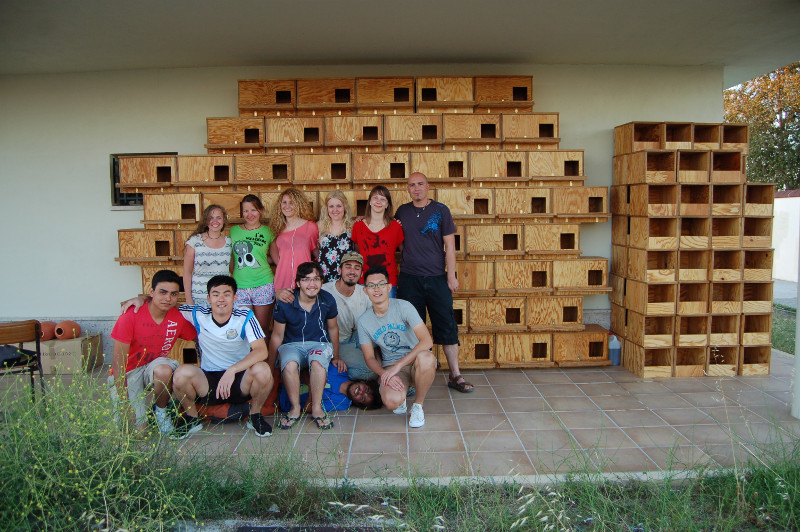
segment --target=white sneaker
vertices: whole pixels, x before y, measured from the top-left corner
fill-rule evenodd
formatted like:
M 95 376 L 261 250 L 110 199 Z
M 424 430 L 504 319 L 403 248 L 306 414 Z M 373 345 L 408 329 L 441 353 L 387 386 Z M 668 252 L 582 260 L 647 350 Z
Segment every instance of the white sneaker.
M 394 414 L 403 415 L 407 413 L 407 402 L 404 400 L 402 404 L 400 405 L 395 409 L 393 411 Z
M 169 415 L 166 409 L 154 406 L 154 413 L 157 425 L 162 433 L 168 434 L 174 431 L 175 428 Z
M 425 423 L 425 419 L 422 405 L 413 402 L 411 410 L 409 421 L 409 427 L 413 428 L 417 428 L 422 427 Z

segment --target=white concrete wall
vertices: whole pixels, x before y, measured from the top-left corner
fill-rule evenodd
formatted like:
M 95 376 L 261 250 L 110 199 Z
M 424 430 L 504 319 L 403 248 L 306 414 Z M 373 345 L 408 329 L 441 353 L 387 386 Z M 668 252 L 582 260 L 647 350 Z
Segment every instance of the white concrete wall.
M 786 281 L 798 282 L 798 254 L 800 250 L 800 197 L 793 197 L 789 198 L 776 198 L 774 204 L 774 212 L 772 245 L 774 249 L 773 278 Z
M 0 320 L 34 317 L 112 318 L 118 311 L 118 303 L 140 290 L 140 268 L 117 265 L 117 229 L 141 227 L 142 211 L 113 211 L 110 206 L 109 153 L 175 151 L 184 154 L 204 153 L 206 116 L 237 116 L 237 79 L 331 76 L 533 74 L 535 110 L 560 112 L 562 148 L 585 149 L 587 185 L 611 185 L 614 126 L 633 120 L 655 120 L 717 122 L 722 120 L 723 69 L 719 68 L 696 68 L 536 65 L 478 65 L 411 65 L 180 69 L 33 76 L 0 77 L 0 211 L 6 230 L 0 262 L 4 288 L 0 303 Z M 584 227 L 581 241 L 584 255 L 610 256 L 610 223 Z M 607 296 L 586 297 L 585 309 L 609 309 Z

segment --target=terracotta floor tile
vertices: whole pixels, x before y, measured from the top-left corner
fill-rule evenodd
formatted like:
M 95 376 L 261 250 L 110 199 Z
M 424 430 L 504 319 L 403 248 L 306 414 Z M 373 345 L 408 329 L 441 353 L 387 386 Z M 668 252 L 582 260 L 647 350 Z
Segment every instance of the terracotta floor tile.
M 500 476 L 529 475 L 536 474 L 536 470 L 525 452 L 521 451 L 509 451 L 505 452 L 471 452 L 469 456 L 475 476 Z
M 687 445 L 691 442 L 679 432 L 670 426 L 656 426 L 654 427 L 631 427 L 622 429 L 628 437 L 641 447 L 672 447 L 678 445 Z
M 455 403 L 455 410 L 459 415 L 470 414 L 500 413 L 504 411 L 499 401 L 493 398 L 488 399 L 479 401 L 459 401 Z
M 351 454 L 346 474 L 348 478 L 373 478 L 390 477 L 394 478 L 407 476 L 409 469 L 409 462 L 406 454 L 383 452 L 385 453 Z
M 362 437 L 354 437 L 351 448 L 351 453 L 361 453 L 380 452 L 389 454 L 402 453 L 407 453 L 407 442 L 405 434 L 377 433 L 372 434 L 364 434 Z
M 613 449 L 625 447 L 634 447 L 637 445 L 622 430 L 615 428 L 602 428 L 600 429 L 570 429 L 570 433 L 580 444 L 583 449 L 604 448 L 608 448 Z
M 647 454 L 640 450 L 635 448 L 624 448 L 620 449 L 593 449 L 588 451 L 588 455 L 600 470 L 606 472 L 629 472 L 656 471 L 660 468 L 656 463 L 651 460 Z
M 542 430 L 561 429 L 562 425 L 558 417 L 551 412 L 547 411 L 543 412 L 519 413 L 508 413 L 508 418 L 516 431 L 526 430 Z
M 328 414 L 328 415 L 333 424 L 333 428 L 325 431 L 327 433 L 343 434 L 346 433 L 348 434 L 353 432 L 354 427 L 356 420 L 356 416 L 346 416 L 338 415 L 334 412 L 328 413 Z M 315 434 L 321 432 L 321 429 L 317 427 L 316 423 L 309 416 L 302 425 L 301 429 L 303 434 Z M 281 430 L 279 427 L 274 430 Z
M 722 424 L 752 422 L 761 422 L 765 421 L 763 417 L 756 412 L 736 405 L 727 407 L 723 406 L 711 407 L 699 407 L 700 410 L 718 422 Z
M 624 388 L 616 383 L 588 383 L 586 384 L 578 384 L 578 387 L 588 396 L 594 398 L 597 396 L 616 396 L 627 395 L 630 393 Z
M 443 399 L 450 399 L 450 389 L 446 385 L 442 385 L 440 381 L 436 381 L 432 387 L 431 387 L 426 395 L 426 400 Z
M 366 434 L 386 432 L 399 433 L 405 434 L 407 430 L 407 416 L 394 415 L 386 416 L 365 416 L 359 415 L 356 421 L 354 431 L 357 434 Z
M 705 424 L 714 423 L 714 420 L 707 415 L 696 408 L 663 408 L 661 409 L 651 408 L 652 411 L 670 424 L 674 425 L 697 424 Z
M 706 392 L 714 390 L 712 381 L 708 383 L 711 385 L 706 385 L 703 378 L 676 378 L 674 379 L 665 379 L 661 380 L 661 384 L 673 393 L 683 393 Z
M 490 385 L 495 386 L 526 385 L 532 384 L 530 380 L 525 373 L 517 370 L 512 372 L 488 372 L 486 375 L 488 381 Z
M 529 384 L 513 384 L 493 387 L 496 396 L 501 399 L 506 398 L 530 398 L 541 397 L 541 395 L 537 389 L 533 384 L 527 383 Z
M 500 403 L 503 409 L 507 413 L 539 412 L 546 411 L 550 411 L 551 409 L 547 402 L 542 398 L 508 398 L 506 399 L 501 399 Z
M 550 406 L 554 411 L 584 411 L 599 410 L 599 407 L 590 398 L 582 397 L 552 397 L 547 399 Z
M 731 432 L 736 435 L 738 439 L 753 445 L 763 444 L 767 445 L 784 443 L 788 443 L 797 439 L 794 435 L 783 430 L 780 425 L 765 422 L 763 423 L 738 423 L 729 425 Z
M 607 410 L 605 413 L 620 427 L 645 427 L 663 426 L 667 423 L 658 416 L 648 410 L 634 410 L 612 411 Z
M 596 368 L 596 369 L 585 371 L 574 369 L 570 369 L 566 374 L 574 384 L 587 384 L 608 383 L 612 382 L 611 378 L 603 372 L 600 368 Z
M 533 384 L 573 384 L 572 380 L 560 369 L 525 369 L 524 372 Z
M 530 430 L 518 431 L 519 438 L 526 450 L 537 452 L 547 452 L 580 449 L 578 442 L 565 430 L 560 429 L 554 430 Z
M 443 399 L 429 400 L 425 399 L 423 407 L 425 414 L 448 414 L 452 415 L 454 413 L 453 402 L 448 399 Z M 407 408 L 410 409 L 413 402 L 410 398 L 407 401 Z M 396 417 L 402 417 L 401 415 Z
M 704 407 L 713 407 L 736 404 L 735 401 L 728 397 L 717 391 L 702 391 L 704 392 L 682 393 L 676 394 L 693 406 Z
M 562 420 L 564 424 L 568 429 L 615 427 L 613 421 L 603 412 L 595 411 L 597 412 L 561 412 L 557 413 L 558 417 Z
M 485 451 L 512 451 L 523 450 L 522 444 L 514 431 L 472 431 L 464 433 L 464 438 L 468 452 Z
M 584 450 L 564 450 L 563 451 L 547 452 L 529 452 L 531 461 L 540 475 L 553 474 L 580 473 L 594 471 L 595 467 Z
M 481 386 L 488 386 L 489 384 L 486 375 L 482 372 L 478 372 L 466 370 L 462 370 L 462 376 L 476 387 Z M 437 376 L 434 386 L 442 384 L 447 388 L 449 373 L 446 372 Z M 460 394 L 460 392 L 453 390 L 456 394 Z
M 412 452 L 409 458 L 411 476 L 443 477 L 454 476 L 472 476 L 472 471 L 468 456 L 466 452 Z
M 274 432 L 272 436 L 265 438 L 260 438 L 253 435 L 241 439 L 238 445 L 235 449 L 235 454 L 240 454 L 249 455 L 253 454 L 260 455 L 287 455 L 292 452 L 297 438 L 297 434 L 289 436 L 287 433 L 281 437 Z
M 462 431 L 483 430 L 510 430 L 511 426 L 506 415 L 499 413 L 491 413 L 485 414 L 480 413 L 476 414 L 463 414 L 458 417 L 460 426 Z
M 434 432 L 422 429 L 409 434 L 409 448 L 411 453 L 428 452 L 464 452 L 465 448 L 462 438 L 461 432 L 456 431 L 450 432 Z
M 730 444 L 739 438 L 732 434 L 726 427 L 715 424 L 697 425 L 689 424 L 687 425 L 675 425 L 674 428 L 684 436 L 695 444 L 701 447 L 711 444 Z
M 180 453 L 187 455 L 228 455 L 232 454 L 244 437 L 240 435 L 222 434 L 209 434 L 195 433 L 184 440 L 180 441 Z
M 585 397 L 585 395 L 581 389 L 575 384 L 563 383 L 557 384 L 537 384 L 537 389 L 542 396 L 546 398 L 557 397 Z
M 698 448 L 694 446 L 681 446 L 672 448 L 656 447 L 641 448 L 643 452 L 663 470 L 680 470 L 706 466 L 716 464 L 712 459 Z
M 434 414 L 428 413 L 426 408 L 425 413 L 425 421 L 424 430 L 431 432 L 440 431 L 458 431 L 459 429 L 458 418 L 452 414 Z M 410 432 L 413 429 L 409 429 Z
M 611 396 L 602 396 L 592 397 L 593 401 L 597 404 L 599 408 L 606 411 L 613 410 L 639 410 L 644 409 L 647 407 L 631 395 L 613 395 Z
M 670 393 L 670 390 L 665 387 L 661 382 L 653 381 L 640 381 L 624 382 L 618 384 L 632 394 L 661 394 Z
M 723 467 L 733 467 L 735 466 L 742 467 L 755 462 L 754 454 L 759 453 L 745 444 L 737 444 L 733 446 L 729 445 L 711 445 L 703 447 L 702 450 L 719 465 Z
M 632 396 L 648 408 L 687 408 L 691 406 L 687 401 L 678 395 L 660 394 L 639 394 L 637 393 Z
M 315 435 L 311 434 L 301 434 L 295 443 L 294 448 L 295 452 L 301 452 L 306 455 L 310 453 L 315 454 L 326 454 L 332 452 L 349 452 L 351 445 L 351 439 L 354 445 L 356 440 L 351 435 L 333 434 L 324 434 L 320 433 Z
M 759 415 L 766 421 L 776 423 L 792 423 L 798 420 L 791 415 L 791 408 L 787 405 L 747 405 L 747 409 Z

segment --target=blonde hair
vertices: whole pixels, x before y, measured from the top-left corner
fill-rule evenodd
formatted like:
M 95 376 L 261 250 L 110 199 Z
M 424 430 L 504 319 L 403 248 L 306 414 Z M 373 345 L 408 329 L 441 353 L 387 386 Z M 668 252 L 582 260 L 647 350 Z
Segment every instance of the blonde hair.
M 329 201 L 332 199 L 337 199 L 342 202 L 344 209 L 343 223 L 344 227 L 344 231 L 349 231 L 352 229 L 353 221 L 353 216 L 351 212 L 349 202 L 341 190 L 335 190 L 328 193 L 323 203 L 320 207 L 320 214 L 318 222 L 318 226 L 320 235 L 328 234 L 331 226 L 332 221 L 329 215 L 327 206 Z
M 372 220 L 370 201 L 373 196 L 379 194 L 387 199 L 387 205 L 383 215 L 384 226 L 387 227 L 391 224 L 393 211 L 392 200 L 390 192 L 387 187 L 380 185 L 376 185 L 370 192 L 365 210 L 364 219 L 369 224 Z
M 223 225 L 220 230 L 222 233 L 228 222 L 228 218 L 226 210 L 221 206 L 217 204 L 211 204 L 204 209 L 200 220 L 194 232 L 190 236 L 201 234 L 208 230 L 208 221 L 213 210 L 218 209 L 221 211 L 223 218 Z
M 290 187 L 280 193 L 275 202 L 274 207 L 274 214 L 270 221 L 270 227 L 275 237 L 282 232 L 286 225 L 287 220 L 280 207 L 283 196 L 288 196 L 295 208 L 297 215 L 301 218 L 308 221 L 313 221 L 314 218 L 311 204 L 300 190 L 294 187 Z

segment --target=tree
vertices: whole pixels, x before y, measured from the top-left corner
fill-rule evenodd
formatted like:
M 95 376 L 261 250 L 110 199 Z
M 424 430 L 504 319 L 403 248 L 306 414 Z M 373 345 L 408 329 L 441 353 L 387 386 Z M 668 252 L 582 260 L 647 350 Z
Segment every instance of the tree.
M 750 123 L 750 153 L 747 163 L 748 181 L 775 182 L 779 189 L 800 189 L 800 61 L 792 64 L 746 82 L 724 91 L 725 122 Z

